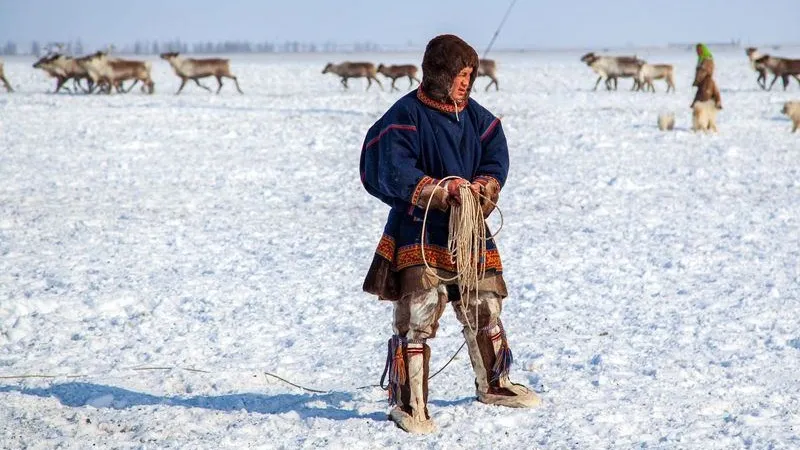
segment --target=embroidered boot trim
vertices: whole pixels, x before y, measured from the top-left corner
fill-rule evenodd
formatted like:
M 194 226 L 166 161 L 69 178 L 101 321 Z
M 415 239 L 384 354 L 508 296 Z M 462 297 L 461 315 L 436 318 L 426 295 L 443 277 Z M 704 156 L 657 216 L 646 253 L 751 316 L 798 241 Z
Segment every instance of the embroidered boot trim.
M 386 364 L 380 381 L 381 387 L 387 390 L 388 394 L 388 401 L 390 406 L 396 404 L 400 398 L 402 385 L 407 384 L 407 371 L 403 354 L 403 349 L 407 344 L 406 337 L 395 335 L 389 339 L 388 344 Z M 388 373 L 388 383 L 384 388 L 384 385 Z

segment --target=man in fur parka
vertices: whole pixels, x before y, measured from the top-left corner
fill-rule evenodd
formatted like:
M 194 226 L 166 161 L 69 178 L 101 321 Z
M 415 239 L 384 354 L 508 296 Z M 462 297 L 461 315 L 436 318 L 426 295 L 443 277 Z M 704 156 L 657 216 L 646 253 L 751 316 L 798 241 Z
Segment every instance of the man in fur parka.
M 401 98 L 368 130 L 362 149 L 360 164 L 361 179 L 366 191 L 391 207 L 385 227 L 363 286 L 364 291 L 393 302 L 393 335 L 388 344 L 387 367 L 390 405 L 395 405 L 388 416 L 401 428 L 412 433 L 431 433 L 435 428 L 427 407 L 430 349 L 425 340 L 435 337 L 440 317 L 450 302 L 461 324 L 474 371 L 477 400 L 484 403 L 514 407 L 531 407 L 540 403 L 539 397 L 525 386 L 510 382 L 511 353 L 500 317 L 503 300 L 507 295 L 498 249 L 490 238 L 480 269 L 485 269 L 485 276 L 479 283 L 477 297 L 462 302 L 457 285 L 439 280 L 453 277 L 458 269 L 447 252 L 450 206 L 461 202 L 461 185 L 469 185 L 469 193 L 479 198 L 485 218 L 491 213 L 508 174 L 509 162 L 507 142 L 499 119 L 469 97 L 478 70 L 478 56 L 474 49 L 456 35 L 440 35 L 428 42 L 422 63 L 423 77 L 420 87 Z M 426 235 L 421 237 L 423 218 L 429 201 L 431 205 L 426 224 Z M 458 176 L 436 187 L 447 176 Z M 423 259 L 423 246 L 428 267 Z

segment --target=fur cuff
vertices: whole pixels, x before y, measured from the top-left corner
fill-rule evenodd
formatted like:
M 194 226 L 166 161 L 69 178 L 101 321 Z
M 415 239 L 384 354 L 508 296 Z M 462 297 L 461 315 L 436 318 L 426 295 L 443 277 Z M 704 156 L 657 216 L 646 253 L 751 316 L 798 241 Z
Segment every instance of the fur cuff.
M 423 176 L 417 184 L 412 194 L 410 201 L 410 205 L 417 205 L 420 199 L 421 194 L 424 187 L 428 185 L 437 183 L 439 181 L 427 175 Z

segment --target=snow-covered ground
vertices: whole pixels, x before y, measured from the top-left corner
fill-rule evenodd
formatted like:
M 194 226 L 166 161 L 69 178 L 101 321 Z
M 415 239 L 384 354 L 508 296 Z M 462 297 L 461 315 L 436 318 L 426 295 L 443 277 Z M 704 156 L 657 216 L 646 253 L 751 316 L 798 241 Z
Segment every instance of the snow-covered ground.
M 325 63 L 346 58 L 419 63 L 421 54 L 371 55 L 231 56 L 245 96 L 228 83 L 217 97 L 188 84 L 181 96 L 173 95 L 179 84 L 166 62 L 153 58 L 156 95 L 50 95 L 54 82 L 32 67 L 32 57 L 6 60 L 6 74 L 18 92 L 0 95 L 0 448 L 478 448 L 663 449 L 799 448 L 800 442 L 800 138 L 780 110 L 783 101 L 800 98 L 797 82 L 787 90 L 760 91 L 743 51 L 715 54 L 724 105 L 716 136 L 689 132 L 693 52 L 639 54 L 652 62 L 676 63 L 678 91 L 674 94 L 629 92 L 630 80 L 621 80 L 619 92 L 591 91 L 595 77 L 576 54 L 497 54 L 501 91 L 482 92 L 488 80 L 478 79 L 473 97 L 503 118 L 513 165 L 500 204 L 506 222 L 498 238 L 510 294 L 502 313 L 515 359 L 511 377 L 540 391 L 544 404 L 535 410 L 511 410 L 476 403 L 468 356 L 463 352 L 431 382 L 431 411 L 440 431 L 425 437 L 407 435 L 386 420 L 386 395 L 377 385 L 390 335 L 391 306 L 360 291 L 388 210 L 363 190 L 358 175 L 359 149 L 368 126 L 402 94 L 365 88 L 364 80 L 352 80 L 350 92 L 342 91 L 335 76 L 320 74 Z M 443 365 L 462 343 L 460 327 L 448 309 L 439 336 L 431 341 L 434 371 Z M 677 131 L 662 133 L 656 129 L 657 114 L 671 111 L 677 115 Z M 266 371 L 325 393 L 305 392 L 266 375 Z

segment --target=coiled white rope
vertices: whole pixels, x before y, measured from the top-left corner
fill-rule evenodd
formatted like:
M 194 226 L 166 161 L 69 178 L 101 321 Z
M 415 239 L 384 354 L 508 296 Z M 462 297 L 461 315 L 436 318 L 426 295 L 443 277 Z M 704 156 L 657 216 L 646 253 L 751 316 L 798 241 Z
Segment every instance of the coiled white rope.
M 450 257 L 450 262 L 455 265 L 455 276 L 448 278 L 442 277 L 429 265 L 425 252 L 425 241 L 427 220 L 433 196 L 429 197 L 425 210 L 421 233 L 421 244 L 422 258 L 428 272 L 434 275 L 438 280 L 446 283 L 457 280 L 461 302 L 462 312 L 466 318 L 465 305 L 469 304 L 472 299 L 470 295 L 474 293 L 476 329 L 477 325 L 479 283 L 485 276 L 487 263 L 486 258 L 486 242 L 494 237 L 502 228 L 502 213 L 494 202 L 484 195 L 479 193 L 475 195 L 469 183 L 463 183 L 459 187 L 460 204 L 455 204 L 451 206 L 448 230 L 448 253 Z M 479 197 L 492 204 L 500 213 L 501 225 L 497 232 L 486 237 L 487 228 Z M 445 189 L 443 185 L 446 181 L 461 178 L 456 176 L 448 176 L 438 181 L 433 189 Z M 471 324 L 467 321 L 470 331 L 475 331 Z

